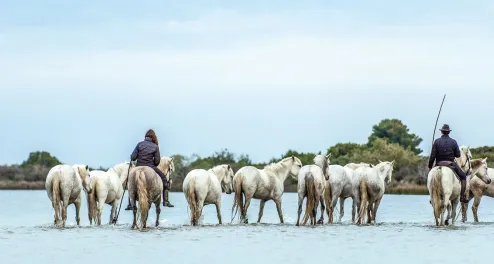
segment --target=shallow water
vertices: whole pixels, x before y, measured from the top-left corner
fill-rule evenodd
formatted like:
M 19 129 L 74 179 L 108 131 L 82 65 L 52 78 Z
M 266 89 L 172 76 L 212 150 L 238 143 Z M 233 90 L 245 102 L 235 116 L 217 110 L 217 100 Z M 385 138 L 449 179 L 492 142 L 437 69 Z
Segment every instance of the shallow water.
M 118 226 L 108 226 L 110 207 L 106 205 L 104 213 L 105 226 L 89 226 L 86 203 L 81 207 L 81 228 L 75 225 L 75 211 L 72 205 L 68 211 L 67 228 L 57 229 L 53 227 L 53 212 L 51 204 L 44 191 L 0 191 L 0 255 L 3 263 L 134 263 L 138 259 L 140 264 L 148 261 L 178 263 L 299 263 L 335 261 L 339 263 L 428 263 L 435 261 L 446 263 L 479 263 L 491 259 L 489 238 L 494 232 L 494 200 L 483 198 L 479 211 L 480 223 L 474 225 L 470 209 L 468 222 L 464 224 L 459 221 L 453 226 L 437 228 L 433 226 L 432 209 L 428 201 L 428 196 L 388 195 L 384 197 L 378 212 L 377 224 L 368 226 L 356 226 L 351 224 L 351 199 L 346 200 L 345 215 L 341 223 L 314 227 L 296 227 L 297 207 L 297 194 L 286 193 L 282 202 L 285 225 L 280 225 L 275 206 L 272 201 L 266 203 L 262 224 L 239 225 L 235 222 L 230 225 L 232 200 L 233 196 L 224 194 L 222 210 L 224 225 L 218 226 L 214 205 L 206 206 L 203 212 L 202 227 L 189 227 L 188 212 L 183 193 L 171 193 L 170 198 L 175 208 L 162 208 L 160 227 L 154 228 L 155 213 L 153 205 L 148 222 L 152 228 L 144 232 L 131 230 L 132 212 L 124 210 L 127 203 L 123 204 Z M 253 201 L 248 213 L 250 222 L 257 221 L 259 201 Z

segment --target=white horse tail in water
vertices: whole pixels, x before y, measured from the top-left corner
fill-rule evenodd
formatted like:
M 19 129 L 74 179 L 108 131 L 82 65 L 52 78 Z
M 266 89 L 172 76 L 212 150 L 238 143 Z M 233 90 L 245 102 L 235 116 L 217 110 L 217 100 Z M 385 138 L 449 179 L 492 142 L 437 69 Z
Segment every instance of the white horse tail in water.
M 90 223 L 91 224 L 92 224 L 93 220 L 95 224 L 98 224 L 97 217 L 98 216 L 97 209 L 97 199 L 96 194 L 97 192 L 95 187 L 91 186 L 96 190 L 88 194 L 88 215 Z
M 196 179 L 192 178 L 189 182 L 187 193 L 190 205 L 191 211 L 191 225 L 197 225 L 198 219 L 199 221 L 200 211 L 198 207 L 196 193 L 195 187 Z
M 325 184 L 326 184 L 325 187 L 324 197 L 326 208 L 326 212 L 328 216 L 328 223 L 333 223 L 333 207 L 332 192 L 331 181 L 329 180 L 327 180 Z
M 149 206 L 147 188 L 145 172 L 142 170 L 138 170 L 136 176 L 137 188 L 137 192 L 139 201 L 140 225 L 141 227 L 145 226 L 147 217 L 149 210 Z
M 361 202 L 358 214 L 357 220 L 357 224 L 361 224 L 364 223 L 368 200 L 367 183 L 366 179 L 365 178 L 361 179 L 359 190 L 360 188 L 360 202 Z
M 305 177 L 305 185 L 307 196 L 307 198 L 305 214 L 302 225 L 305 225 L 310 217 L 311 219 L 311 224 L 315 226 L 315 218 L 316 216 L 315 211 L 315 207 L 319 201 L 319 200 L 316 194 L 316 187 L 314 181 L 314 177 L 312 173 L 308 172 Z
M 235 180 L 234 184 L 235 188 L 235 194 L 234 203 L 232 209 L 232 222 L 235 217 L 239 209 L 240 210 L 241 218 L 244 216 L 244 209 L 243 198 L 242 181 L 243 177 L 242 174 L 238 174 L 238 176 L 233 180 Z M 233 214 L 233 213 L 235 209 L 235 214 Z
M 53 203 L 55 218 L 55 225 L 57 225 L 58 226 L 62 219 L 62 212 L 61 195 L 60 182 L 60 178 L 62 175 L 61 171 L 58 171 L 54 173 L 54 174 L 52 186 Z
M 442 179 L 442 171 L 439 167 L 439 169 L 437 169 L 436 173 L 432 179 L 431 188 L 431 201 L 433 205 L 434 215 L 436 220 L 436 224 L 439 224 L 438 220 L 441 214 L 441 199 Z

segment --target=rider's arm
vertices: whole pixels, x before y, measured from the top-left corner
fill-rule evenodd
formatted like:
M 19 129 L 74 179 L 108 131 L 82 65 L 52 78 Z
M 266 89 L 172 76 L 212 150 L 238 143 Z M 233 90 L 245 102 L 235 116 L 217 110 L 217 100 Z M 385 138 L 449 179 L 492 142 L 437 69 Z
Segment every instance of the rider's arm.
M 459 158 L 461 155 L 461 151 L 460 153 L 459 147 L 456 141 L 455 140 L 454 149 L 454 154 L 456 158 Z
M 138 148 L 139 145 L 137 145 L 131 155 L 131 161 L 133 161 L 137 160 Z
M 433 143 L 435 144 L 433 144 L 429 160 L 429 164 L 428 165 L 429 169 L 432 169 L 436 156 L 436 142 Z
M 155 166 L 158 166 L 160 163 L 161 158 L 160 155 L 159 147 L 157 147 L 154 157 L 154 162 Z

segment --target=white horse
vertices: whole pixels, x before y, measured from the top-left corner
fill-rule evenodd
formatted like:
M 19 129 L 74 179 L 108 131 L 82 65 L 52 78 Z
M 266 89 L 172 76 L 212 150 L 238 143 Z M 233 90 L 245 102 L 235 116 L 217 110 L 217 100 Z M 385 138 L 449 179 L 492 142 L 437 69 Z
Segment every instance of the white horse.
M 240 209 L 240 220 L 248 224 L 247 211 L 252 198 L 260 200 L 260 207 L 258 220 L 258 224 L 262 218 L 264 206 L 266 201 L 271 200 L 275 202 L 280 220 L 280 223 L 284 223 L 281 205 L 281 200 L 284 190 L 284 182 L 290 173 L 294 179 L 298 174 L 302 164 L 299 158 L 292 156 L 283 159 L 279 162 L 268 165 L 261 169 L 251 166 L 247 166 L 243 167 L 237 171 L 234 177 L 234 184 L 235 198 L 232 210 L 232 216 L 234 209 Z M 245 205 L 243 199 L 245 195 Z
M 482 160 L 483 164 L 479 171 L 487 169 L 487 176 L 484 177 L 477 172 L 475 175 L 468 176 L 467 186 L 468 200 L 474 199 L 472 207 L 472 211 L 474 219 L 474 222 L 479 222 L 478 217 L 478 208 L 480 204 L 482 196 L 494 197 L 494 184 L 490 184 L 494 181 L 494 169 L 487 167 L 486 159 Z M 463 222 L 467 221 L 466 212 L 468 208 L 468 204 L 463 205 Z M 474 160 L 472 160 L 472 165 L 473 167 Z
M 316 155 L 313 160 L 315 164 L 306 165 L 301 168 L 298 174 L 298 216 L 296 226 L 300 226 L 300 218 L 302 211 L 302 204 L 305 197 L 307 197 L 305 215 L 301 225 L 305 225 L 310 217 L 312 226 L 316 224 L 316 217 L 318 204 L 321 200 L 321 218 L 318 222 L 322 224 L 325 210 L 323 200 L 324 199 L 325 183 L 328 178 L 327 172 L 327 168 L 330 163 L 329 159 L 331 155 L 330 154 L 326 156 L 322 155 Z
M 365 223 L 365 214 L 367 211 L 367 223 L 375 222 L 377 211 L 385 191 L 385 182 L 389 184 L 391 182 L 394 160 L 390 162 L 386 161 L 385 162 L 379 161 L 380 163 L 374 166 L 372 164 L 370 167 L 362 166 L 356 169 L 352 181 L 352 187 L 355 204 L 358 211 L 356 222 L 358 225 Z
M 130 162 L 124 162 L 115 165 L 109 169 L 107 171 L 112 170 L 117 174 L 119 178 L 121 183 L 124 190 L 127 190 L 126 182 L 128 177 L 129 172 L 129 166 L 131 166 L 131 168 L 130 169 L 135 168 L 134 164 Z
M 89 181 L 88 165 L 55 165 L 48 173 L 45 184 L 46 191 L 49 198 L 52 202 L 52 206 L 54 210 L 54 223 L 57 227 L 60 226 L 64 227 L 67 219 L 67 208 L 70 204 L 74 204 L 76 209 L 76 220 L 78 227 L 80 224 L 80 211 L 82 196 L 82 188 L 84 188 L 88 194 L 92 191 Z
M 449 220 L 452 219 L 452 223 L 454 224 L 456 220 L 456 211 L 460 196 L 461 185 L 459 180 L 453 170 L 446 166 L 436 166 L 430 170 L 428 174 L 427 185 L 430 196 L 430 204 L 432 205 L 436 226 L 449 225 Z M 479 169 L 482 164 L 476 161 L 474 165 L 471 159 L 472 155 L 468 147 L 462 146 L 461 145 L 460 150 L 461 155 L 455 161 L 468 176 L 472 170 L 476 172 L 483 173 Z M 445 221 L 444 219 L 444 213 L 447 208 L 448 214 Z
M 163 189 L 163 183 L 160 177 L 151 167 L 145 166 L 138 166 L 131 169 L 128 179 L 128 187 L 131 207 L 133 211 L 133 221 L 132 228 L 137 227 L 137 212 L 140 216 L 139 227 L 141 230 L 146 228 L 148 215 L 151 206 L 154 202 L 156 210 L 156 221 L 155 226 L 159 226 L 159 218 L 161 210 L 160 205 Z M 174 165 L 173 158 L 167 157 L 161 157 L 160 164 L 156 167 L 166 175 L 170 173 L 174 170 Z M 139 201 L 139 207 L 136 206 L 136 201 Z
M 344 166 L 338 165 L 329 165 L 327 173 L 329 177 L 328 181 L 326 181 L 324 198 L 326 205 L 326 212 L 328 216 L 328 223 L 333 223 L 333 214 L 339 197 L 340 210 L 340 214 L 339 219 L 340 223 L 344 215 L 344 203 L 347 198 L 352 198 L 352 222 L 356 221 L 355 220 L 355 199 L 353 198 L 352 185 L 352 180 L 354 172 L 356 169 L 363 166 L 370 167 L 370 164 L 364 163 L 350 163 Z
M 202 212 L 203 206 L 211 204 L 215 204 L 216 207 L 218 220 L 220 225 L 222 224 L 221 209 L 221 203 L 222 189 L 228 194 L 232 194 L 233 187 L 232 185 L 234 173 L 230 165 L 226 164 L 216 166 L 209 170 L 199 169 L 195 169 L 189 172 L 185 178 L 183 184 L 183 191 L 191 212 L 191 225 L 197 225 Z
M 91 226 L 93 221 L 99 225 L 101 225 L 101 217 L 105 203 L 112 206 L 109 224 L 116 223 L 116 211 L 120 203 L 124 190 L 124 185 L 127 178 L 127 171 L 121 173 L 122 177 L 119 177 L 119 171 L 115 169 L 118 165 L 111 168 L 106 171 L 94 170 L 90 172 L 90 181 L 92 192 L 87 195 L 88 205 L 88 214 Z M 130 165 L 127 164 L 118 166 L 123 170 Z
M 160 164 L 156 167 L 162 171 L 164 171 L 165 177 L 167 180 L 170 187 L 172 183 L 171 175 L 175 170 L 174 163 L 173 161 L 174 157 L 163 156 L 160 160 Z M 128 190 L 127 185 L 127 179 L 129 171 L 129 164 L 132 164 L 130 169 L 135 168 L 134 164 L 128 162 L 124 162 L 126 163 L 121 163 L 114 166 L 113 168 L 117 173 L 123 183 L 124 190 Z M 128 207 L 124 210 L 132 210 L 131 202 L 130 200 L 130 196 L 128 196 Z M 163 197 L 165 194 L 165 190 L 163 190 Z

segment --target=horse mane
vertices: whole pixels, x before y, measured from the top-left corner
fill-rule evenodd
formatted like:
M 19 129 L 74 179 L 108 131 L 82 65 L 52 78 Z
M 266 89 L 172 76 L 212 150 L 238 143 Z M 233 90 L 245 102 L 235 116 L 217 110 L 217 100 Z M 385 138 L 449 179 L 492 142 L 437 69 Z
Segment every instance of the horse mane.
M 227 168 L 224 168 L 229 165 L 223 164 L 219 165 L 217 165 L 211 168 L 210 170 L 214 173 L 215 173 L 215 174 L 221 170 L 223 170 L 223 168 L 226 172 L 227 170 Z
M 483 159 L 479 158 L 480 159 L 473 159 L 470 161 L 471 165 L 472 168 L 475 169 L 483 165 Z
M 265 166 L 264 169 L 268 171 L 274 172 L 278 172 L 284 168 L 283 164 L 292 159 L 292 157 L 288 157 L 281 160 L 282 161 L 272 163 Z
M 320 166 L 322 170 L 324 175 L 327 175 L 327 169 L 329 165 L 328 159 L 323 155 L 316 155 L 313 160 L 316 165 Z M 322 168 L 321 166 L 322 164 Z
M 464 153 L 467 157 L 471 159 L 472 157 L 472 155 L 469 147 L 463 145 L 459 147 L 461 153 Z
M 160 158 L 160 163 L 157 167 L 164 173 L 165 173 L 169 170 L 174 171 L 174 169 L 173 158 L 165 156 Z

